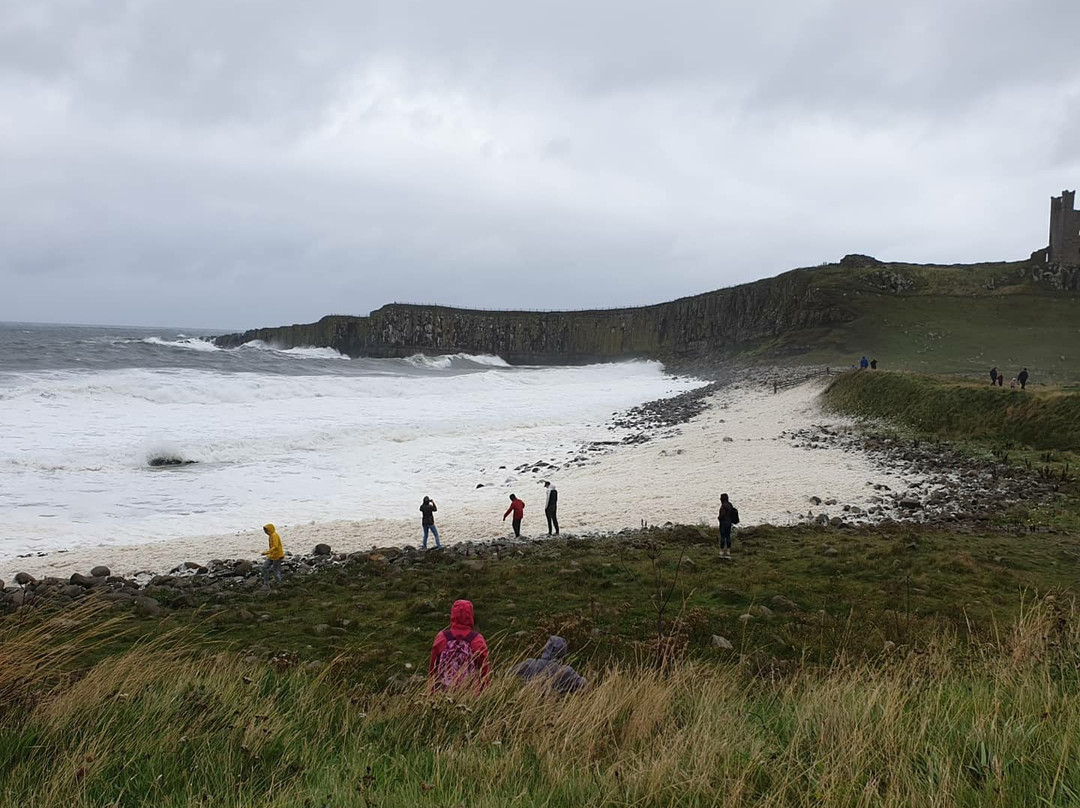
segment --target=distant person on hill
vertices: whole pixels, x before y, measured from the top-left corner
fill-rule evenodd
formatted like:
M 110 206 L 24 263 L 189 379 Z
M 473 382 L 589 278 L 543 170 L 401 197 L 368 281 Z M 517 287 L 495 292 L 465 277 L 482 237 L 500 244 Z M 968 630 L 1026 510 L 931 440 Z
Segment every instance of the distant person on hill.
M 440 537 L 434 521 L 434 514 L 437 510 L 437 505 L 433 500 L 425 496 L 419 509 L 422 514 L 422 520 L 423 538 L 422 549 L 427 550 L 427 545 L 429 532 L 433 534 L 437 548 L 441 548 Z
M 738 510 L 732 504 L 727 493 L 722 493 L 719 514 L 720 551 L 722 557 L 731 558 L 731 542 L 733 525 L 739 523 L 739 517 Z
M 1026 384 L 1029 378 L 1028 368 L 1024 367 L 1018 376 L 1017 379 L 1019 382 L 1022 390 L 1026 390 Z
M 991 385 L 993 386 L 998 383 L 998 378 L 999 374 L 997 369 L 995 365 L 990 371 Z
M 548 640 L 539 659 L 531 658 L 519 664 L 514 670 L 514 674 L 525 681 L 533 681 L 554 692 L 565 694 L 581 691 L 587 688 L 587 681 L 571 667 L 562 661 L 566 655 L 568 647 L 566 641 L 562 637 L 551 635 Z
M 999 387 L 1003 387 L 1004 383 L 1004 374 L 999 373 L 998 378 L 998 385 Z
M 521 524 L 525 505 L 524 501 L 518 498 L 514 494 L 510 494 L 509 497 L 511 503 L 503 517 L 503 522 L 513 512 L 512 526 L 516 537 L 520 537 Z
M 548 528 L 548 535 L 551 536 L 553 527 L 555 536 L 559 534 L 559 526 L 557 518 L 558 490 L 550 481 L 545 481 L 544 485 L 546 489 L 545 512 Z
M 859 367 L 864 370 L 868 368 L 869 364 L 869 361 L 865 355 L 861 359 L 859 363 Z
M 878 365 L 876 358 L 870 360 L 870 368 L 874 370 L 878 369 L 877 368 L 877 363 Z
M 488 685 L 491 674 L 488 647 L 483 636 L 474 629 L 474 605 L 468 600 L 458 600 L 452 605 L 449 628 L 439 632 L 434 639 L 429 662 L 429 677 L 434 690 L 450 690 L 465 686 L 472 686 L 478 692 Z
M 1016 389 L 1018 384 L 1017 379 L 1014 377 L 1010 382 L 1010 389 Z
M 270 586 L 270 573 L 273 572 L 278 584 L 283 580 L 281 570 L 284 553 L 281 539 L 273 524 L 268 523 L 262 528 L 268 537 L 268 549 L 261 552 L 265 559 L 263 570 L 263 579 L 265 588 Z

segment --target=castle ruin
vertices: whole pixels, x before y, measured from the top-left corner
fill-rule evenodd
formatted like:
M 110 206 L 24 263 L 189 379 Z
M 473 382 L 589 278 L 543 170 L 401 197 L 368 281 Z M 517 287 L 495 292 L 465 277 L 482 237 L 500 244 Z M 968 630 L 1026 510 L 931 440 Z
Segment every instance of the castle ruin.
M 1050 266 L 1071 267 L 1080 267 L 1080 211 L 1074 210 L 1075 191 L 1064 190 L 1061 196 L 1051 198 L 1049 244 L 1046 261 Z

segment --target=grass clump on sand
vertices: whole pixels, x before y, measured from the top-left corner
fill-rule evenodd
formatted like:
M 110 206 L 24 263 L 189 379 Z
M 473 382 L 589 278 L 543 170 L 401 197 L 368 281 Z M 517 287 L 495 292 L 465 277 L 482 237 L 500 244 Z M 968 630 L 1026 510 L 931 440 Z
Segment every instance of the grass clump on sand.
M 646 806 L 1065 805 L 1080 799 L 1080 769 L 1074 752 L 1080 736 L 1079 614 L 1069 603 L 1049 598 L 1032 603 L 990 643 L 950 632 L 924 637 L 916 648 L 885 650 L 874 659 L 768 673 L 736 657 L 723 664 L 674 660 L 662 669 L 636 664 L 590 672 L 596 684 L 587 692 L 563 699 L 550 698 L 501 674 L 483 695 L 431 696 L 419 683 L 392 695 L 349 686 L 345 659 L 316 674 L 296 667 L 281 671 L 192 643 L 192 637 L 171 635 L 105 659 L 71 679 L 45 650 L 13 675 L 34 698 L 4 705 L 0 738 L 0 804 L 50 808 L 94 806 L 385 806 L 627 805 Z M 29 651 L 8 633 L 0 641 L 0 660 Z
M 858 416 L 890 419 L 922 433 L 950 440 L 990 442 L 998 446 L 1016 444 L 1037 449 L 1054 449 L 1075 452 L 1080 451 L 1080 393 L 991 388 L 989 384 L 966 383 L 910 374 L 878 371 L 850 373 L 838 377 L 825 392 L 825 400 L 833 407 Z

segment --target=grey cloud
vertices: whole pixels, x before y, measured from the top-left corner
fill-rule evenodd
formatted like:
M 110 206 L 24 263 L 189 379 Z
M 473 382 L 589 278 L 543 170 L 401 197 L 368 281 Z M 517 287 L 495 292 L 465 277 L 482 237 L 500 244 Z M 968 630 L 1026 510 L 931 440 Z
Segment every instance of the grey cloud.
M 868 3 L 863 0 L 793 0 L 768 4 L 618 2 L 519 4 L 488 2 L 290 2 L 13 0 L 0 9 L 0 280 L 0 319 L 82 320 L 236 327 L 313 318 L 329 311 L 363 312 L 391 299 L 491 306 L 566 307 L 639 304 L 726 285 L 860 251 L 895 259 L 956 261 L 1022 257 L 1045 240 L 1046 196 L 1076 182 L 1080 164 L 1075 147 L 1080 74 L 1071 39 L 1080 28 L 1080 4 L 1058 0 Z

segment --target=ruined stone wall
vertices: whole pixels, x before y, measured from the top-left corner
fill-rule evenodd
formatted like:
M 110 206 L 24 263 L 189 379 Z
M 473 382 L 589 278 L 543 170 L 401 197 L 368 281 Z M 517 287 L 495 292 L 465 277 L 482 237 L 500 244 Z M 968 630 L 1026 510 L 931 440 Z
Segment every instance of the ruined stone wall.
M 1080 211 L 1074 209 L 1075 191 L 1063 191 L 1061 197 L 1051 198 L 1050 228 L 1047 261 L 1052 267 L 1080 267 Z
M 389 304 L 364 317 L 327 317 L 314 324 L 259 329 L 218 338 L 218 344 L 229 348 L 256 338 L 282 347 L 329 346 L 351 356 L 402 357 L 422 352 L 430 354 L 463 353 L 499 355 L 511 363 L 576 363 L 644 357 L 664 360 L 707 357 L 737 346 L 773 337 L 790 330 L 843 322 L 853 316 L 838 302 L 811 286 L 807 270 L 796 270 L 771 279 L 647 307 L 573 312 L 492 312 L 444 307 Z

